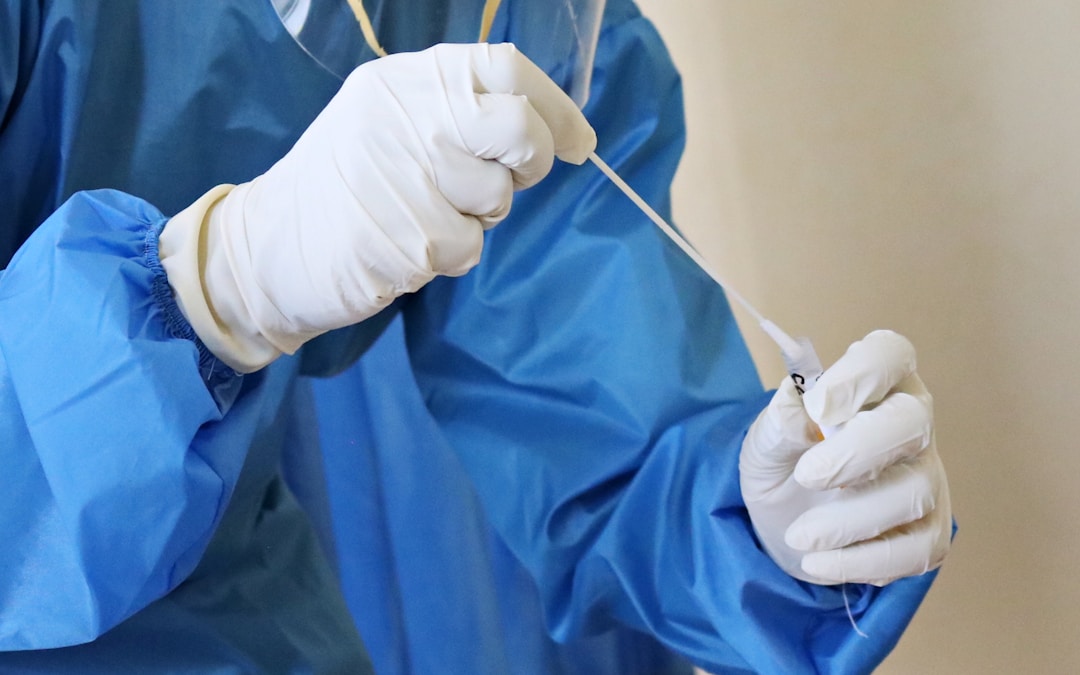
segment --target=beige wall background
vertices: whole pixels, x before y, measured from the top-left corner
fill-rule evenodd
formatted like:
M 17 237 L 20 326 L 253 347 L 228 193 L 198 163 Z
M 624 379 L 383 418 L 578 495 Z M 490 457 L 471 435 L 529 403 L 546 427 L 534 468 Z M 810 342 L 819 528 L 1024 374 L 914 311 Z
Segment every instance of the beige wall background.
M 675 219 L 727 279 L 784 329 L 813 337 L 825 361 L 837 358 L 849 343 L 875 328 L 890 327 L 909 336 L 920 351 L 920 373 L 935 395 L 939 447 L 949 472 L 960 532 L 938 583 L 881 673 L 1080 673 L 1080 450 L 1080 344 L 1080 34 L 1080 2 L 1065 0 L 823 0 L 813 3 L 769 0 L 639 0 L 665 37 L 684 76 L 690 143 L 675 188 Z M 764 380 L 774 385 L 784 372 L 774 348 L 740 315 Z

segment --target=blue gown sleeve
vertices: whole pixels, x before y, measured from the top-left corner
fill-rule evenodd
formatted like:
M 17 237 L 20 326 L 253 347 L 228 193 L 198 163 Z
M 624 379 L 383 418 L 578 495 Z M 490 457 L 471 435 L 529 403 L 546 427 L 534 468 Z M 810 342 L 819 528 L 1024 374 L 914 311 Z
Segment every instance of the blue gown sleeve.
M 74 194 L 21 247 L 0 279 L 0 464 L 5 472 L 0 525 L 0 651 L 49 648 L 88 642 L 172 589 L 193 570 L 220 519 L 250 446 L 257 406 L 241 405 L 239 393 L 259 387 L 259 378 L 239 378 L 199 347 L 173 300 L 157 256 L 157 236 L 166 219 L 142 200 L 110 190 Z
M 545 182 L 517 196 L 509 219 L 489 233 L 482 264 L 465 278 L 437 280 L 403 309 L 412 368 L 427 406 L 460 457 L 495 529 L 536 580 L 550 633 L 559 640 L 602 631 L 617 622 L 648 633 L 712 672 L 784 673 L 869 672 L 894 645 L 925 593 L 932 575 L 875 588 L 814 586 L 792 579 L 775 566 L 757 543 L 739 492 L 737 457 L 746 429 L 768 400 L 721 291 L 592 167 L 559 165 Z M 657 34 L 645 19 L 630 13 L 602 33 L 587 116 L 597 129 L 600 154 L 663 214 L 670 212 L 669 187 L 684 143 L 680 81 Z M 845 609 L 845 592 L 853 614 L 868 639 L 857 636 Z

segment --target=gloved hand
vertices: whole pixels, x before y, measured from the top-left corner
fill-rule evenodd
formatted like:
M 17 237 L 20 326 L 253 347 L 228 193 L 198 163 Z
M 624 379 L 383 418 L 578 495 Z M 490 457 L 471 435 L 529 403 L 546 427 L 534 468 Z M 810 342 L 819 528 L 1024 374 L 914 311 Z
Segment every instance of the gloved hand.
M 915 371 L 915 351 L 907 339 L 890 331 L 877 331 L 851 346 L 843 357 L 823 374 L 811 391 L 800 397 L 788 377 L 747 433 L 740 456 L 741 489 L 756 533 L 769 554 L 785 572 L 799 579 L 820 584 L 854 582 L 884 585 L 899 578 L 920 574 L 940 566 L 950 548 L 952 517 L 946 476 L 935 445 L 931 397 Z M 824 441 L 818 433 L 821 428 L 835 428 Z
M 218 186 L 168 222 L 160 238 L 159 255 L 181 309 L 207 347 L 227 364 L 241 372 L 252 372 L 325 331 L 359 322 L 377 313 L 399 295 L 417 290 L 437 275 L 463 275 L 480 260 L 484 232 L 508 215 L 514 190 L 534 185 L 550 171 L 555 156 L 580 165 L 596 145 L 595 134 L 573 102 L 543 72 L 508 44 L 439 45 L 422 52 L 393 55 L 358 67 L 290 151 L 263 175 L 241 186 Z

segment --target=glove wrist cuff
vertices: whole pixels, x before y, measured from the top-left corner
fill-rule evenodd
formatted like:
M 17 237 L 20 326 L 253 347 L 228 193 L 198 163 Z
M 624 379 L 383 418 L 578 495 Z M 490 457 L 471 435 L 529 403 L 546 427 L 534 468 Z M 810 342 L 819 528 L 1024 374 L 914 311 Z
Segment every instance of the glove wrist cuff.
M 220 207 L 236 186 L 226 184 L 215 187 L 168 221 L 159 239 L 159 256 L 179 308 L 199 338 L 214 355 L 238 372 L 252 372 L 266 366 L 283 353 L 262 335 L 245 304 L 227 256 L 220 242 L 224 216 Z

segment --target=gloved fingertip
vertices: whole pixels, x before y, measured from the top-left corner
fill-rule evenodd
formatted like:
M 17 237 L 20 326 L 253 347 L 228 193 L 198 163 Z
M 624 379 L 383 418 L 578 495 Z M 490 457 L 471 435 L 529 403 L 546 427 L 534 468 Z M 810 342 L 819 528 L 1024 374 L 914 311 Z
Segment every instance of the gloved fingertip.
M 826 552 L 809 553 L 803 556 L 801 563 L 801 569 L 807 575 L 813 578 L 814 582 L 824 585 L 840 584 L 845 582 L 843 571 L 836 551 L 824 551 Z
M 855 411 L 851 410 L 851 404 L 847 397 L 837 395 L 837 391 L 834 387 L 824 386 L 819 386 L 806 393 L 803 397 L 803 405 L 809 417 L 820 427 L 836 427 L 849 420 Z
M 811 451 L 801 457 L 794 470 L 793 475 L 796 482 L 806 489 L 815 490 L 823 490 L 830 489 L 837 472 L 837 467 L 824 455 Z
M 784 535 L 784 542 L 791 549 L 802 552 L 807 552 L 812 550 L 812 543 L 810 537 L 804 528 L 799 526 L 798 521 L 789 526 Z
M 576 125 L 573 139 L 556 139 L 556 156 L 562 161 L 579 166 L 585 163 L 597 147 L 597 137 L 595 131 L 582 116 L 580 125 Z

